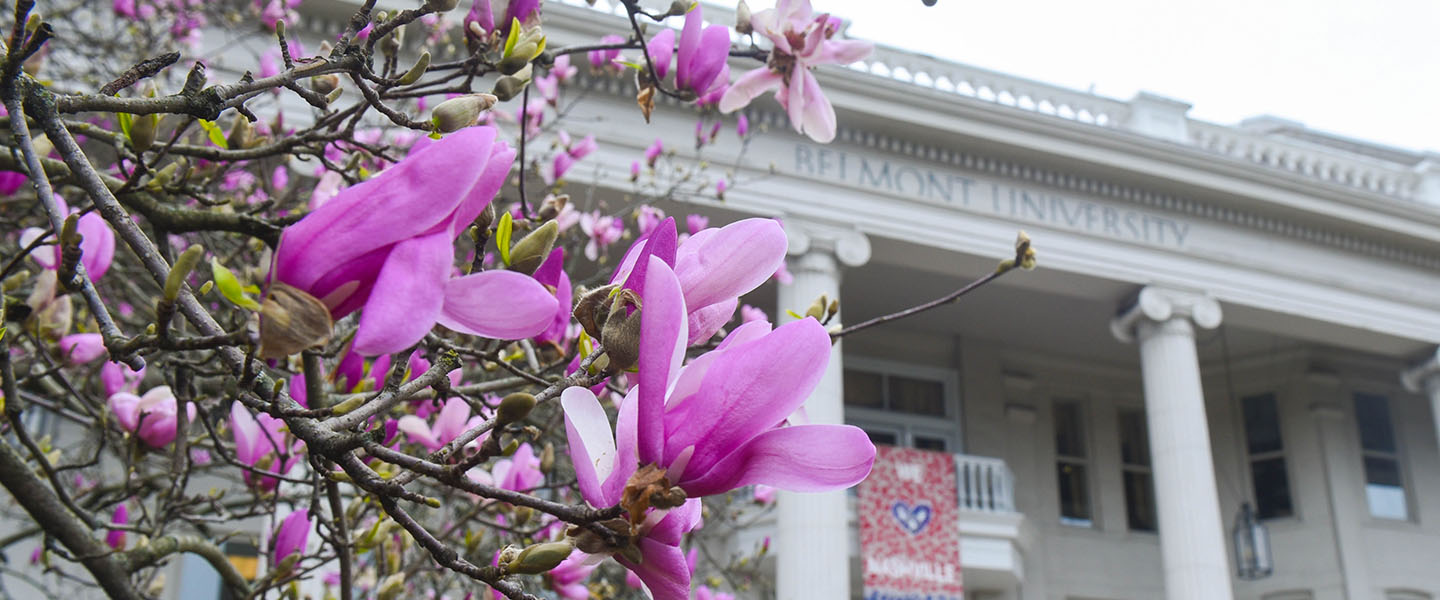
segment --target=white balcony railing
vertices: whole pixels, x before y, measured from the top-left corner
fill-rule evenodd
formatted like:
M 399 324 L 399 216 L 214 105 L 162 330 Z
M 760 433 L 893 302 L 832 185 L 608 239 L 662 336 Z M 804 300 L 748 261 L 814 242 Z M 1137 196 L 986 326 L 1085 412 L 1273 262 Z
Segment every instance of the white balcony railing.
M 996 458 L 965 455 L 955 455 L 956 464 L 959 505 L 962 510 L 995 513 L 1011 513 L 1015 512 L 1014 499 L 1014 481 L 1012 473 L 1003 460 Z

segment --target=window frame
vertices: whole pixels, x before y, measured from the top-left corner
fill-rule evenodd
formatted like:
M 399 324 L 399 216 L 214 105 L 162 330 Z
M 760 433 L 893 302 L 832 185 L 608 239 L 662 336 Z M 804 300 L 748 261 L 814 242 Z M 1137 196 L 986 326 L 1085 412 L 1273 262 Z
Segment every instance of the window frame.
M 1234 408 L 1238 426 L 1236 439 L 1239 446 L 1239 455 L 1244 463 L 1244 482 L 1249 501 L 1255 509 L 1256 519 L 1272 523 L 1300 518 L 1299 498 L 1295 491 L 1292 463 L 1290 457 L 1291 445 L 1287 442 L 1284 394 L 1274 388 L 1257 388 L 1250 392 L 1237 394 L 1234 400 Z M 1261 518 L 1260 513 L 1259 495 L 1255 483 L 1254 463 L 1279 458 L 1284 466 L 1285 482 L 1290 508 L 1290 515 Z M 1245 411 L 1245 400 L 1268 395 L 1274 400 L 1277 432 L 1280 446 L 1279 450 L 1272 450 L 1256 453 L 1251 452 L 1249 446 L 1249 427 Z
M 1158 534 L 1158 504 L 1155 494 L 1153 459 L 1148 434 L 1148 416 L 1143 404 L 1131 404 L 1117 403 L 1115 407 L 1117 442 L 1120 448 L 1119 458 L 1122 492 L 1125 502 L 1126 517 L 1125 522 L 1127 530 L 1132 533 Z M 1153 529 L 1137 529 L 1131 525 L 1131 508 L 1125 482 L 1125 476 L 1128 472 L 1142 475 L 1147 478 L 1154 523 Z M 1140 442 L 1144 443 L 1146 464 L 1127 462 L 1124 453 L 1123 435 L 1125 430 L 1122 420 L 1127 413 L 1136 415 L 1140 420 L 1143 435 Z
M 1087 399 L 1080 396 L 1057 395 L 1051 397 L 1048 404 L 1049 410 L 1049 428 L 1056 496 L 1056 513 L 1057 521 L 1060 525 L 1081 530 L 1101 530 L 1101 525 L 1098 512 L 1095 465 L 1096 461 L 1094 445 L 1095 426 L 1091 421 L 1094 412 Z M 1061 498 L 1060 471 L 1062 464 L 1078 465 L 1084 469 L 1085 503 L 1089 517 L 1085 519 L 1063 516 L 1064 506 Z M 1058 445 L 1058 424 L 1056 406 L 1062 403 L 1068 403 L 1076 406 L 1079 413 L 1078 418 L 1083 456 L 1061 455 Z
M 897 434 L 898 445 L 913 448 L 916 436 L 944 439 L 947 446 L 946 452 L 952 454 L 964 454 L 963 415 L 958 372 L 954 369 L 923 366 L 882 359 L 846 356 L 843 360 L 844 371 L 857 371 L 881 376 L 883 393 L 888 393 L 887 377 L 894 376 L 936 382 L 941 385 L 945 413 L 944 417 L 903 413 L 879 409 L 844 406 L 844 420 L 848 424 L 867 429 Z
M 1391 391 L 1368 388 L 1349 389 L 1349 416 L 1352 421 L 1356 447 L 1359 452 L 1359 475 L 1362 493 L 1365 497 L 1368 518 L 1373 522 L 1402 524 L 1417 522 L 1417 508 L 1414 496 L 1413 475 L 1408 468 L 1406 448 L 1402 433 L 1396 418 L 1397 395 Z M 1393 461 L 1400 480 L 1401 496 L 1404 502 L 1405 516 L 1398 518 L 1376 514 L 1368 496 L 1369 476 L 1365 463 L 1366 458 L 1373 458 Z M 1384 400 L 1389 431 L 1394 447 L 1394 451 L 1371 450 L 1364 447 L 1358 410 L 1358 402 L 1361 396 L 1375 397 Z

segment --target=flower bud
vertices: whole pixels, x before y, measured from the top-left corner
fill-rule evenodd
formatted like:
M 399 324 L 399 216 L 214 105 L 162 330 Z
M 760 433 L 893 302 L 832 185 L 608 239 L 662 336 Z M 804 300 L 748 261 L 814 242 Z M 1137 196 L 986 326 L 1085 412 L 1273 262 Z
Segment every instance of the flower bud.
M 559 541 L 538 544 L 527 547 L 513 560 L 507 563 L 507 569 L 514 574 L 541 574 L 549 571 L 557 566 L 569 556 L 575 547 L 568 541 Z
M 640 336 L 641 314 L 640 298 L 632 290 L 623 289 L 613 299 L 608 316 L 601 332 L 601 342 L 611 360 L 611 366 L 616 369 L 627 370 L 634 366 L 638 360 Z M 634 310 L 629 310 L 632 305 Z
M 609 284 L 584 293 L 576 303 L 572 313 L 584 330 L 591 338 L 600 339 L 603 327 L 608 317 L 610 308 L 609 299 L 610 295 L 618 288 L 618 284 Z
M 177 258 L 168 275 L 164 289 L 164 297 L 166 301 L 174 303 L 179 294 L 181 287 L 204 253 L 203 246 L 196 244 L 189 247 Z
M 822 295 L 818 298 L 809 306 L 804 314 L 807 317 L 812 317 L 819 321 L 823 321 L 829 303 L 825 295 Z
M 750 8 L 745 0 L 739 0 L 736 10 L 736 23 L 734 28 L 736 32 L 742 35 L 748 35 L 753 33 L 752 18 L 752 13 Z
M 365 403 L 367 396 L 364 394 L 356 394 L 336 404 L 331 407 L 331 414 L 337 416 L 346 414 L 351 412 Z
M 549 255 L 555 243 L 559 233 L 558 224 L 553 220 L 547 222 L 539 228 L 527 235 L 513 246 L 510 251 L 511 261 L 509 269 L 527 275 L 534 273 Z
M 325 103 L 328 105 L 333 104 L 340 98 L 344 91 L 344 88 L 336 87 L 325 96 Z
M 529 522 L 533 516 L 534 510 L 525 506 L 517 506 L 512 512 L 513 514 L 515 526 L 522 526 Z
M 236 150 L 244 149 L 250 147 L 254 140 L 254 129 L 249 120 L 243 116 L 237 115 L 231 129 L 226 138 L 228 148 Z
M 413 66 L 403 75 L 398 80 L 399 85 L 409 85 L 414 83 L 420 79 L 429 67 L 431 60 L 431 56 L 429 51 L 424 51 Z M 452 9 L 454 4 L 452 1 Z
M 547 442 L 542 449 L 540 456 L 540 462 L 539 467 L 542 472 L 549 472 L 553 469 L 555 458 L 555 448 L 553 443 Z
M 512 99 L 519 95 L 528 82 L 514 76 L 506 76 L 500 78 L 492 88 L 492 94 L 497 97 L 500 101 L 507 101 Z
M 328 95 L 335 89 L 339 87 L 341 80 L 337 74 L 331 73 L 329 74 L 315 76 L 310 78 L 310 85 L 311 89 L 320 94 Z
M 381 41 L 379 45 L 382 54 L 388 58 L 394 56 L 399 50 L 403 42 L 404 27 L 397 27 L 388 34 Z
M 444 101 L 432 111 L 432 121 L 437 131 L 444 133 L 450 133 L 474 125 L 478 119 L 480 113 L 494 105 L 497 99 L 495 95 L 485 94 L 469 94 Z
M 281 358 L 327 342 L 331 334 L 333 324 L 328 308 L 318 299 L 303 291 L 275 280 L 261 306 L 260 335 L 260 346 L 257 354 L 261 359 Z
M 152 114 L 148 115 L 139 115 L 134 118 L 130 128 L 130 141 L 137 152 L 143 152 L 152 147 L 156 138 L 156 134 L 160 120 L 160 114 Z
M 517 392 L 505 396 L 501 401 L 496 411 L 495 419 L 497 428 L 520 421 L 526 418 L 536 404 L 536 400 L 533 395 L 522 392 Z
M 303 556 L 299 553 L 294 553 L 281 560 L 275 569 L 280 573 L 289 573 L 300 560 Z
M 440 13 L 447 12 L 456 8 L 459 4 L 459 0 L 427 0 L 426 4 L 436 12 Z
M 668 16 L 683 16 L 690 11 L 694 3 L 684 0 L 673 0 L 668 10 Z
M 401 597 L 405 590 L 405 574 L 403 571 L 391 574 L 381 581 L 376 588 L 377 600 L 394 600 Z
M 557 217 L 560 212 L 564 210 L 570 198 L 568 194 L 562 194 L 558 195 L 548 195 L 544 200 L 538 212 L 538 214 L 541 220 L 549 221 Z

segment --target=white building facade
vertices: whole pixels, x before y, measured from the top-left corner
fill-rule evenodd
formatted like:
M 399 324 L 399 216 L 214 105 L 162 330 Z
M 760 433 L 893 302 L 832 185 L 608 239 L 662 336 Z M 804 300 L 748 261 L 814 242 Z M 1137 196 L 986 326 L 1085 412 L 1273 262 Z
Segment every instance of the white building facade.
M 1040 271 L 1011 274 L 957 304 L 849 337 L 836 347 L 831 370 L 807 406 L 813 420 L 859 424 L 877 441 L 956 453 L 961 482 L 961 555 L 968 598 L 1029 600 L 1214 599 L 1419 599 L 1440 596 L 1440 451 L 1440 361 L 1440 157 L 1336 137 L 1268 116 L 1229 127 L 1188 118 L 1188 104 L 1148 94 L 1117 101 L 880 46 L 867 63 L 820 72 L 821 83 L 837 109 L 841 130 L 835 143 L 820 146 L 793 133 L 772 100 L 754 102 L 748 118 L 770 129 L 743 149 L 733 139 L 704 157 L 738 184 L 721 202 L 701 194 L 668 210 L 783 217 L 791 242 L 792 284 L 747 299 L 774 311 L 801 310 L 822 293 L 841 299 L 843 322 L 853 323 L 939 297 L 993 268 L 1009 251 L 1018 228 L 1030 233 L 1040 254 Z M 774 547 L 780 600 L 861 597 L 853 508 L 844 495 L 781 496 Z M 657 134 L 636 125 L 627 81 L 594 79 L 587 108 L 603 147 L 593 184 L 624 192 L 628 165 Z M 1247 502 L 1270 533 L 1274 574 L 1254 581 L 1237 579 L 1231 528 Z M 590 8 L 547 4 L 547 32 L 566 41 L 592 40 L 613 24 Z M 691 109 L 666 105 L 656 112 L 660 138 L 683 139 L 696 120 Z

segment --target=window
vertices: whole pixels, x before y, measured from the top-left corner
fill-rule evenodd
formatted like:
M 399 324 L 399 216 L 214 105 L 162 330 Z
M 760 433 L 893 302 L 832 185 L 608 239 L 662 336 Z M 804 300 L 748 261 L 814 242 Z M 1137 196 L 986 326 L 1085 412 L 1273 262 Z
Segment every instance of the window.
M 1294 514 L 1285 459 L 1277 402 L 1274 393 L 1267 393 L 1242 398 L 1242 410 L 1244 418 L 1247 452 L 1256 504 L 1256 516 L 1260 519 L 1288 518 Z
M 860 359 L 860 368 L 847 368 L 844 373 L 844 401 L 847 421 L 864 429 L 873 443 L 908 447 L 941 452 L 959 452 L 957 412 L 952 403 L 952 390 L 958 386 L 951 371 L 891 365 Z
M 1060 520 L 1062 524 L 1086 527 L 1093 527 L 1093 523 L 1088 484 L 1088 455 L 1086 451 L 1086 444 L 1083 411 L 1079 402 L 1071 400 L 1056 400 L 1053 406 L 1058 485 L 1060 500 Z
M 1355 414 L 1358 427 L 1366 480 L 1366 493 L 1371 515 L 1378 518 L 1404 520 L 1409 516 L 1396 439 L 1386 396 L 1358 393 L 1354 397 Z
M 1143 410 L 1132 408 L 1120 408 L 1118 412 L 1122 475 L 1127 514 L 1128 527 L 1134 531 L 1157 531 L 1157 516 L 1145 416 Z

